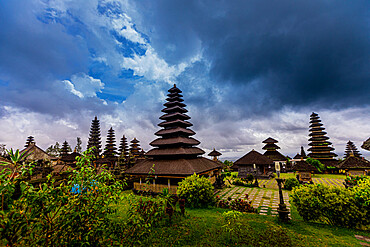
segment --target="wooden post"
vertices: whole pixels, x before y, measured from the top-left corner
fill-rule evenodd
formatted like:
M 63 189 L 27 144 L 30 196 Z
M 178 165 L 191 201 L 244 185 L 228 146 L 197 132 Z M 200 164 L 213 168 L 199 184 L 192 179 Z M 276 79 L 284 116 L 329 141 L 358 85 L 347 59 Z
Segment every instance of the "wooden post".
M 142 183 L 142 179 L 140 177 L 140 186 Z
M 170 191 L 170 179 L 168 179 L 168 188 Z

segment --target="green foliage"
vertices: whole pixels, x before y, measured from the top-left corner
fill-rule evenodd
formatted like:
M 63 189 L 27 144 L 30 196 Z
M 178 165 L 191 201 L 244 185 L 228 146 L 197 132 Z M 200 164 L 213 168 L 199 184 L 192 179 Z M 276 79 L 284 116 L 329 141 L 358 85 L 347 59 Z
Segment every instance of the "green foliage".
M 243 214 L 238 211 L 231 210 L 223 213 L 222 216 L 224 220 L 224 225 L 223 223 L 222 228 L 228 232 L 228 233 L 233 234 L 233 233 L 237 234 L 240 232 L 242 225 L 239 219 L 241 216 Z
M 59 143 L 57 142 L 56 141 L 55 145 L 52 145 L 45 150 L 45 152 L 52 156 L 59 157 L 61 153 L 61 147 Z
M 241 212 L 245 212 L 254 213 L 258 211 L 256 209 L 252 207 L 251 202 L 252 201 L 248 202 L 248 198 L 247 196 L 245 200 L 242 199 L 228 200 L 219 199 L 218 195 L 217 197 L 216 195 L 216 206 L 220 208 L 225 208 L 230 209 Z
M 0 238 L 6 240 L 9 245 L 17 244 L 21 246 L 27 245 L 38 246 L 68 246 L 97 245 L 108 245 L 108 237 L 111 232 L 111 222 L 109 218 L 115 211 L 112 207 L 118 198 L 123 188 L 123 184 L 114 180 L 111 174 L 104 171 L 98 174 L 90 164 L 92 158 L 91 153 L 91 149 L 78 158 L 77 169 L 73 171 L 69 178 L 57 186 L 55 182 L 48 175 L 48 181 L 35 188 L 30 184 L 26 182 L 20 182 L 22 193 L 19 199 L 14 201 L 9 210 L 3 211 L 0 217 Z M 77 187 L 81 190 L 72 190 Z
M 365 179 L 365 177 L 363 176 L 347 176 L 345 180 L 345 182 L 349 185 L 353 185 L 353 186 L 358 184 L 361 181 Z
M 284 189 L 289 190 L 291 190 L 295 187 L 300 185 L 298 180 L 295 178 L 288 178 L 284 183 Z
M 331 225 L 335 225 L 349 227 L 358 227 L 369 224 L 366 218 L 367 210 L 364 206 L 359 203 L 359 199 L 356 196 L 356 192 L 350 189 L 326 186 L 319 184 L 311 185 L 295 187 L 290 197 L 298 212 L 306 221 L 312 221 L 325 222 Z M 365 200 L 367 195 L 365 191 L 363 195 L 360 193 L 369 189 L 368 185 L 360 190 L 359 188 L 357 195 Z
M 364 220 L 364 225 L 369 225 L 370 223 L 370 177 L 366 177 L 358 181 L 357 186 L 353 187 L 352 190 L 353 190 L 356 201 L 364 211 L 366 215 L 363 220 Z
M 325 165 L 323 164 L 318 160 L 308 157 L 306 160 L 306 162 L 307 162 L 318 169 L 319 172 L 324 172 L 326 169 Z
M 180 182 L 178 187 L 177 192 L 178 197 L 186 200 L 186 205 L 192 207 L 203 207 L 208 205 L 213 202 L 214 198 L 213 194 L 214 188 L 209 180 L 205 177 L 201 177 L 195 174 L 186 178 Z
M 233 166 L 233 162 L 231 161 L 226 160 L 222 163 L 226 166 L 225 170 L 228 171 L 232 170 L 231 169 L 231 166 Z

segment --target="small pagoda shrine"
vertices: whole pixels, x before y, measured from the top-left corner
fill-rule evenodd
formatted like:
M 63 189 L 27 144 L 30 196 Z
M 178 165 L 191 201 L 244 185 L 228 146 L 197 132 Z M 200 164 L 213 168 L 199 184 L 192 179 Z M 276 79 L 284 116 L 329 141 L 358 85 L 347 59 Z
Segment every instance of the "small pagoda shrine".
M 313 112 L 310 117 L 310 126 L 309 133 L 310 139 L 308 140 L 311 142 L 307 145 L 312 146 L 307 150 L 311 152 L 307 155 L 310 157 L 318 160 L 322 163 L 327 166 L 332 166 L 336 167 L 338 162 L 338 161 L 333 158 L 337 156 L 334 152 L 334 148 L 329 145 L 333 144 L 327 140 L 330 138 L 326 136 L 327 133 L 323 130 L 325 130 L 318 114 Z
M 120 141 L 120 144 L 118 152 L 121 158 L 127 159 L 129 154 L 129 150 L 127 142 L 127 138 L 123 135 Z
M 35 143 L 34 137 L 32 136 L 28 136 L 26 142 L 25 146 L 23 147 L 27 148 L 31 143 Z
M 100 123 L 96 115 L 95 117 L 92 121 L 90 131 L 87 148 L 89 149 L 90 148 L 95 147 L 94 154 L 97 158 L 101 152 L 101 140 L 100 127 Z
M 103 154 L 104 158 L 101 158 L 96 161 L 96 163 L 101 164 L 107 164 L 110 168 L 114 168 L 117 161 L 116 153 L 117 154 L 116 150 L 117 150 L 115 142 L 115 134 L 113 128 L 111 127 L 108 131 L 106 143 L 104 152 Z
M 163 110 L 164 114 L 159 118 L 164 121 L 157 125 L 163 128 L 154 134 L 160 136 L 149 144 L 154 147 L 145 154 L 146 158 L 140 161 L 125 172 L 139 178 L 139 182 L 134 183 L 134 188 L 140 190 L 151 190 L 155 192 L 161 192 L 164 188 L 168 188 L 171 193 L 176 193 L 178 183 L 184 178 L 196 174 L 208 177 L 213 184 L 216 180 L 216 176 L 220 174 L 221 164 L 200 156 L 205 153 L 201 148 L 195 147 L 201 143 L 192 137 L 196 133 L 192 130 L 188 128 L 193 125 L 188 121 L 190 118 L 186 113 L 185 105 L 182 98 L 181 91 L 175 84 L 172 88 L 168 90 L 169 94 Z M 149 173 L 154 179 L 149 189 L 143 182 L 143 179 L 147 178 Z
M 355 157 L 357 157 L 361 158 L 361 154 L 358 150 L 354 143 L 353 142 L 349 140 L 347 143 L 346 147 L 345 154 L 344 158 L 347 158 L 351 156 L 352 153 Z
M 213 157 L 213 161 L 218 161 L 218 157 L 222 155 L 221 153 L 215 150 L 215 147 L 212 152 L 211 150 L 211 152 L 207 155 Z
M 270 137 L 265 140 L 261 143 L 263 143 L 266 145 L 261 149 L 266 150 L 264 154 L 262 154 L 275 162 L 279 162 L 280 166 L 281 168 L 282 166 L 282 170 L 285 170 L 286 166 L 287 158 L 278 151 L 276 150 L 281 148 L 275 144 L 279 142 L 278 141 Z
M 141 150 L 139 142 L 140 143 L 135 137 L 131 142 L 130 147 L 130 152 L 132 156 L 136 158 L 140 156 L 141 156 Z
M 300 153 L 298 153 L 294 156 L 293 160 L 298 161 L 302 159 L 304 160 L 307 159 L 307 156 L 304 150 L 303 146 L 301 146 L 301 150 Z
M 313 166 L 306 161 L 303 160 L 303 158 L 299 161 L 295 162 L 294 167 L 293 165 L 293 170 L 298 172 L 297 178 L 300 183 L 313 183 L 312 177 L 312 173 L 316 173 L 318 172 L 317 168 Z

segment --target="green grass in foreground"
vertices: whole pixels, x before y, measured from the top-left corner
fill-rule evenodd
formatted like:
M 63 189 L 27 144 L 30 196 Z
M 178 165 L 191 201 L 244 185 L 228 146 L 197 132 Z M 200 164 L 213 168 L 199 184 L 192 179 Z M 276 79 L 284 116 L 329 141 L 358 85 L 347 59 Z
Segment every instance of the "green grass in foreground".
M 292 214 L 293 220 L 288 224 L 280 223 L 276 217 L 244 213 L 236 222 L 232 224 L 228 232 L 227 228 L 223 227 L 226 223 L 222 214 L 228 210 L 217 208 L 210 208 L 206 209 L 187 209 L 185 217 L 175 216 L 171 226 L 166 219 L 165 223 L 152 229 L 152 231 L 145 238 L 141 239 L 138 245 L 147 246 L 245 246 L 350 246 L 360 246 L 359 241 L 353 236 L 356 234 L 370 237 L 370 233 L 366 232 L 321 224 L 304 222 L 293 208 Z M 240 225 L 240 230 L 237 229 L 236 225 Z

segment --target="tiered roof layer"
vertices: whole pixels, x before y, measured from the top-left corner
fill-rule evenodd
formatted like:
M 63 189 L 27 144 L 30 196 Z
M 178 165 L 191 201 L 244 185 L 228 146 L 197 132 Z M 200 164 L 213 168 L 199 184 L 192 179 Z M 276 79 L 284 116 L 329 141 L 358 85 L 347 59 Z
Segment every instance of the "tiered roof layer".
M 149 144 L 154 147 L 145 154 L 147 158 L 139 162 L 131 168 L 126 171 L 128 174 L 137 175 L 143 175 L 149 173 L 154 164 L 155 174 L 159 176 L 181 176 L 179 177 L 189 176 L 195 173 L 200 174 L 213 170 L 220 169 L 222 165 L 218 162 L 213 161 L 199 156 L 205 153 L 201 148 L 195 147 L 201 143 L 191 136 L 195 135 L 194 131 L 188 128 L 193 125 L 188 121 L 191 118 L 186 114 L 187 110 L 185 109 L 186 105 L 183 101 L 182 91 L 174 85 L 169 91 L 167 102 L 164 104 L 165 108 L 161 111 L 166 113 L 159 118 L 164 121 L 157 125 L 163 128 L 154 134 L 159 137 Z
M 269 158 L 274 161 L 283 161 L 287 160 L 287 158 L 279 152 L 276 150 L 281 148 L 274 143 L 278 143 L 278 141 L 270 137 L 268 138 L 261 143 L 265 143 L 265 145 L 262 149 L 266 150 L 264 154 L 263 155 L 268 157 Z
M 359 152 L 357 148 L 353 142 L 349 140 L 347 144 L 345 152 L 345 157 L 343 158 L 347 158 L 351 156 L 352 153 L 355 157 L 361 157 L 361 153 Z
M 328 146 L 332 143 L 328 141 L 329 139 L 330 138 L 326 136 L 327 132 L 322 131 L 326 129 L 322 127 L 323 125 L 321 122 L 320 118 L 317 114 L 313 112 L 310 117 L 310 135 L 309 133 L 310 139 L 309 138 L 310 143 L 307 145 L 312 146 L 307 150 L 311 152 L 308 155 L 309 157 L 320 160 L 320 161 L 325 160 L 332 160 L 334 156 L 335 157 L 337 156 L 336 154 L 332 152 L 335 148 Z

